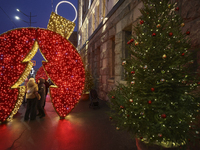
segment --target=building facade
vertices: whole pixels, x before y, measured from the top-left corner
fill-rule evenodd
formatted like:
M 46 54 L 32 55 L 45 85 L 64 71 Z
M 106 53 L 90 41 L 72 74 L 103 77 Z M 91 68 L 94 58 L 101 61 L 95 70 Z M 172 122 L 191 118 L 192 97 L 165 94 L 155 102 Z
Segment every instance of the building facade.
M 77 48 L 81 56 L 86 67 L 92 74 L 95 80 L 95 87 L 98 92 L 99 98 L 103 100 L 108 100 L 107 93 L 119 83 L 126 83 L 124 80 L 125 73 L 122 64 L 122 60 L 128 57 L 128 51 L 126 47 L 127 42 L 130 38 L 133 33 L 133 27 L 138 23 L 138 18 L 141 14 L 139 9 L 143 7 L 141 0 L 79 0 L 78 14 L 78 43 Z M 192 1 L 183 0 L 178 3 L 180 9 L 179 14 L 183 17 L 185 24 L 183 31 L 190 30 L 191 32 L 190 36 L 192 43 L 193 48 L 200 48 L 200 31 L 199 27 L 200 23 L 200 6 L 200 0 L 190 0 Z
M 75 46 L 73 47 L 77 47 L 77 31 L 74 31 L 70 36 L 68 40 Z

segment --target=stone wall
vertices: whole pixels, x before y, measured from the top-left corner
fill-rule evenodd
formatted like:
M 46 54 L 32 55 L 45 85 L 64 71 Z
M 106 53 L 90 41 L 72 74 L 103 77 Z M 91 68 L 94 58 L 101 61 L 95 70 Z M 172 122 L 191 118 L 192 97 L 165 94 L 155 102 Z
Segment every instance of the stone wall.
M 192 48 L 195 49 L 199 49 L 199 52 L 197 54 L 197 63 L 200 64 L 200 0 L 181 0 L 183 1 L 173 0 L 176 1 L 179 8 L 179 13 L 183 19 L 185 26 L 183 28 L 183 33 L 187 32 L 185 31 L 190 31 L 190 35 L 188 36 L 191 41 Z
M 81 56 L 85 54 L 85 58 L 89 57 L 90 63 L 88 64 L 95 79 L 95 83 L 96 87 L 95 87 L 98 92 L 100 99 L 104 100 L 108 100 L 107 94 L 118 82 L 125 83 L 122 79 L 123 70 L 122 65 L 122 59 L 125 57 L 124 52 L 125 46 L 125 42 L 124 31 L 132 31 L 133 25 L 137 24 L 137 19 L 141 14 L 139 10 L 143 5 L 140 0 L 125 0 L 120 6 L 101 28 L 98 31 L 89 42 L 88 45 L 81 50 Z M 183 31 L 189 30 L 191 34 L 188 36 L 191 40 L 193 48 L 200 48 L 200 0 L 171 0 L 173 1 L 177 1 L 179 8 L 179 12 L 183 19 L 185 24 Z M 111 58 L 112 46 L 110 46 L 111 42 L 114 38 L 115 42 L 115 47 L 114 51 L 115 55 L 115 62 L 114 67 L 115 71 L 114 77 L 111 78 L 111 68 L 112 70 Z M 198 54 L 198 59 L 200 62 L 200 54 Z M 100 60 L 98 62 L 97 59 L 99 56 Z M 97 73 L 99 69 L 99 74 Z M 84 52 L 89 51 L 86 53 Z

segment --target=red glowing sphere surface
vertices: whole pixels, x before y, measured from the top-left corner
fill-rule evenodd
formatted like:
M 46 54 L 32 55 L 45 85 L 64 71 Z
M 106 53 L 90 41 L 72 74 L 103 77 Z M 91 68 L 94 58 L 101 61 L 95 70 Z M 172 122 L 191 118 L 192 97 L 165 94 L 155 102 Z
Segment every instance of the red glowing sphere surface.
M 38 70 L 35 77 L 35 79 L 36 83 L 39 79 L 40 78 L 44 78 L 46 81 L 48 78 L 48 77 L 43 67 L 41 66 Z
M 19 88 L 11 89 L 11 88 L 18 80 L 21 76 L 26 68 L 27 63 L 22 63 L 23 59 L 27 56 L 32 49 L 35 42 L 37 42 L 40 50 L 45 57 L 48 62 L 43 62 L 44 68 L 49 76 L 53 82 L 57 86 L 56 88 L 50 87 L 51 100 L 56 111 L 60 117 L 65 117 L 75 106 L 78 103 L 84 88 L 85 76 L 85 72 L 81 57 L 74 46 L 66 39 L 60 35 L 52 31 L 46 29 L 36 28 L 21 28 L 12 30 L 0 35 L 0 122 L 4 121 L 9 117 L 18 101 L 19 92 Z

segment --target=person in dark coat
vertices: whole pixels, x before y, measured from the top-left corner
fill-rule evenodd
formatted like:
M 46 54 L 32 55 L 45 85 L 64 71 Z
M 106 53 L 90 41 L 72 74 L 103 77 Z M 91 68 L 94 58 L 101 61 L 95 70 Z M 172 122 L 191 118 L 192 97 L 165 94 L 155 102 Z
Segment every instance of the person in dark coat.
M 45 98 L 43 108 L 45 107 L 46 99 L 48 91 L 50 85 L 48 81 L 46 79 L 44 85 L 45 83 Z
M 37 115 L 41 118 L 45 116 L 44 110 L 43 105 L 44 107 L 44 102 L 46 98 L 45 93 L 46 93 L 45 90 L 45 86 L 44 82 L 45 84 L 45 79 L 41 78 L 39 78 L 38 83 L 38 93 L 40 94 L 41 98 L 42 99 L 38 100 L 38 108 L 39 114 Z
M 30 120 L 34 120 L 36 119 L 37 109 L 37 99 L 36 94 L 39 94 L 37 93 L 38 91 L 38 87 L 36 83 L 35 84 L 35 80 L 34 78 L 30 78 L 27 84 L 26 96 L 27 102 L 27 106 L 24 119 L 25 121 L 29 120 L 29 114 L 30 116 Z
M 27 84 L 29 80 L 27 77 L 24 82 L 25 90 L 26 91 L 27 91 Z M 25 93 L 22 104 L 25 106 L 25 103 L 27 103 L 26 96 L 26 92 Z M 35 80 L 34 79 L 34 81 L 35 81 Z

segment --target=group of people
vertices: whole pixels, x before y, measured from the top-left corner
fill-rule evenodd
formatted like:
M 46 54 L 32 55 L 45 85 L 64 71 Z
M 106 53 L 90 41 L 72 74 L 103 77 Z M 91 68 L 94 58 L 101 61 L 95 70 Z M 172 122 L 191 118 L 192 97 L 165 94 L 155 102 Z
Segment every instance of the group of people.
M 35 120 L 37 115 L 38 116 L 41 118 L 45 117 L 44 106 L 45 106 L 46 98 L 48 91 L 48 89 L 50 85 L 44 78 L 39 78 L 38 82 L 36 83 L 34 78 L 30 78 L 26 84 L 25 82 L 25 86 L 26 87 L 25 94 L 25 98 L 27 102 L 26 112 L 25 113 L 24 120 L 26 121 L 30 119 L 31 120 Z M 40 99 L 38 98 L 39 96 L 40 98 Z M 24 81 L 26 82 L 26 80 Z

